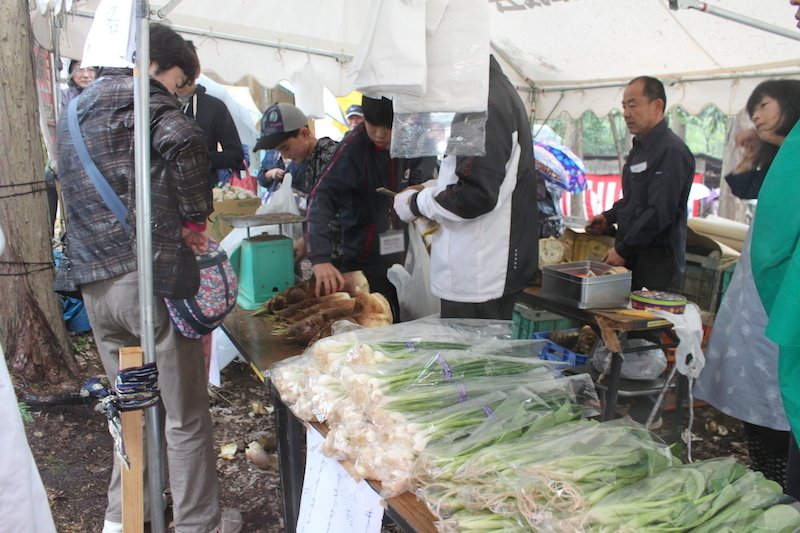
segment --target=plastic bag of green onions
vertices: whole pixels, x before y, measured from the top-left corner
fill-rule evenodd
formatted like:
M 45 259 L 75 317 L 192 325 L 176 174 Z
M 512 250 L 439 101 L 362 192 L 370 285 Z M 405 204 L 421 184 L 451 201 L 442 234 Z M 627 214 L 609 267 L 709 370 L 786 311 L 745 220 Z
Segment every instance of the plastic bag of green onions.
M 460 511 L 452 516 L 436 523 L 437 530 L 443 533 L 530 533 L 531 529 L 519 518 L 505 516 L 484 511 L 480 512 L 466 511 Z
M 314 359 L 316 368 L 325 373 L 334 373 L 338 367 L 344 364 L 374 364 L 404 358 L 418 353 L 424 350 L 439 349 L 461 349 L 492 340 L 512 338 L 512 325 L 510 321 L 504 321 L 477 319 L 444 319 L 424 318 L 418 320 L 377 328 L 363 328 L 322 339 L 309 348 L 309 352 Z
M 552 363 L 529 357 L 517 357 L 501 355 L 494 355 L 489 352 L 442 350 L 434 352 L 427 352 L 406 359 L 375 365 L 342 367 L 337 374 L 347 392 L 355 401 L 366 409 L 386 403 L 386 397 L 394 398 L 404 390 L 416 389 L 459 380 L 489 377 L 499 377 L 530 372 L 538 369 L 544 374 L 554 375 Z
M 594 393 L 591 381 L 587 382 L 587 376 L 583 375 L 564 379 L 533 382 L 507 393 L 498 391 L 419 417 L 412 417 L 409 422 L 393 424 L 382 428 L 370 446 L 360 451 L 355 470 L 362 476 L 380 480 L 383 484 L 384 497 L 410 489 L 409 481 L 416 456 L 430 442 L 437 446 L 466 438 L 494 419 L 505 422 L 497 425 L 507 431 L 524 427 L 546 427 L 579 417 L 584 413 L 595 413 L 585 409 L 574 390 L 589 386 Z
M 637 425 L 631 425 L 624 421 L 614 421 L 589 426 L 560 434 L 564 428 L 556 427 L 545 431 L 531 432 L 516 439 L 494 444 L 480 450 L 467 461 L 460 460 L 464 456 L 448 457 L 433 445 L 424 452 L 430 465 L 432 451 L 439 451 L 433 462 L 433 471 L 438 478 L 447 479 L 450 471 L 452 481 L 469 485 L 469 490 L 460 490 L 458 495 L 464 507 L 471 509 L 487 508 L 496 512 L 500 502 L 525 518 L 533 528 L 553 516 L 566 517 L 584 509 L 610 492 L 672 466 L 675 461 L 664 444 L 653 441 L 650 433 Z
M 308 421 L 317 421 L 311 400 L 312 395 L 309 386 L 308 375 L 320 373 L 312 365 L 311 357 L 307 354 L 297 355 L 271 365 L 268 374 L 270 380 L 278 392 L 282 400 L 298 418 Z
M 596 402 L 596 393 L 590 377 L 584 373 L 571 377 L 529 384 L 526 388 L 539 400 L 519 401 L 510 399 L 497 408 L 491 417 L 478 426 L 468 435 L 449 435 L 430 443 L 420 455 L 414 470 L 416 481 L 423 483 L 452 476 L 459 467 L 484 448 L 520 437 L 573 419 L 582 415 L 589 416 L 596 413 L 592 407 Z
M 669 469 L 613 492 L 593 505 L 586 514 L 563 522 L 564 531 L 578 523 L 588 532 L 606 533 L 629 532 L 684 531 L 703 533 L 766 531 L 792 533 L 800 526 L 800 513 L 785 505 L 774 505 L 782 499 L 781 485 L 765 479 L 761 473 L 751 471 L 729 457 L 698 462 Z

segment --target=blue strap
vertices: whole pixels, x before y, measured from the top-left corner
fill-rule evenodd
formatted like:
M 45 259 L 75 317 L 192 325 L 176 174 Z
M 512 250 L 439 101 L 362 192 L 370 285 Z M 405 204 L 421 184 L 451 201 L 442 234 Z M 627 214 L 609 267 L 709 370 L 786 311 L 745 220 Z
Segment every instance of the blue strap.
M 130 233 L 130 227 L 125 221 L 128 209 L 111 187 L 92 159 L 86 147 L 81 130 L 79 125 L 77 111 L 77 98 L 73 98 L 68 105 L 68 124 L 70 133 L 75 149 L 84 168 L 88 176 L 104 201 L 116 217 L 126 233 Z

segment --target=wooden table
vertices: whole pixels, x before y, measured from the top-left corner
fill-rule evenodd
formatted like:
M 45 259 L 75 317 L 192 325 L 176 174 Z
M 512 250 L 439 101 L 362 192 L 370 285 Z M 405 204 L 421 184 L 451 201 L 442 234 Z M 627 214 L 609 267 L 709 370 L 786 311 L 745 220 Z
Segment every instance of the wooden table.
M 641 348 L 622 349 L 621 342 L 627 338 L 628 333 L 648 331 L 666 334 L 671 342 L 656 344 L 654 348 L 669 348 L 677 346 L 679 341 L 672 329 L 672 323 L 648 312 L 640 312 L 632 314 L 622 309 L 581 309 L 541 295 L 541 287 L 528 287 L 523 292 L 518 301 L 532 307 L 545 310 L 590 326 L 596 330 L 605 345 L 613 353 L 607 381 L 602 382 L 606 390 L 601 420 L 613 420 L 622 379 L 621 374 L 622 354 L 639 352 Z M 678 402 L 683 396 L 683 388 L 687 385 L 679 379 L 678 390 Z M 651 384 L 642 389 L 643 393 L 655 387 Z M 682 423 L 679 410 L 676 427 Z
M 306 429 L 303 423 L 295 417 L 281 399 L 274 387 L 270 385 L 273 401 L 280 470 L 284 501 L 285 533 L 295 533 L 303 485 Z M 263 382 L 266 372 L 272 364 L 303 352 L 306 347 L 280 336 L 272 335 L 272 323 L 263 317 L 254 317 L 237 305 L 224 321 L 221 327 Z M 414 494 L 405 493 L 387 500 L 386 514 L 406 533 L 438 533 L 433 523 L 437 519 Z M 368 479 L 369 484 L 380 494 L 381 483 Z M 314 424 L 325 436 L 329 429 L 323 424 Z M 352 465 L 342 460 L 342 465 L 350 472 Z
M 246 311 L 237 304 L 234 309 L 225 319 L 221 327 L 261 380 L 264 381 L 266 372 L 272 364 L 303 352 L 306 346 L 291 341 L 282 336 L 272 335 L 273 323 L 264 317 L 255 317 L 251 316 L 252 311 Z

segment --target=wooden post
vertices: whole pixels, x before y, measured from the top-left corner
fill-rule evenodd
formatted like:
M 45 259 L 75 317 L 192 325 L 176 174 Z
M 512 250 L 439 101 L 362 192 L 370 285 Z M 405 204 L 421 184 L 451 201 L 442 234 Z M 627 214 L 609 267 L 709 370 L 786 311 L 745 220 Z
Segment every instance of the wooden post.
M 121 466 L 122 492 L 122 516 L 123 532 L 128 533 L 144 533 L 144 486 L 143 463 L 143 414 L 141 410 L 120 412 L 125 450 L 130 462 L 130 469 L 126 468 L 124 462 Z M 142 366 L 143 362 L 143 353 L 141 347 L 126 347 L 120 349 L 120 370 Z

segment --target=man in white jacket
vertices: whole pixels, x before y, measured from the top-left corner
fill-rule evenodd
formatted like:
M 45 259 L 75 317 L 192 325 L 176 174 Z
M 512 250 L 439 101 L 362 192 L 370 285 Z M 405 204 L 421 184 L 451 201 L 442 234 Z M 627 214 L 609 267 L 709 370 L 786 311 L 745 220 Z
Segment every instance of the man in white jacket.
M 538 263 L 538 226 L 536 186 L 530 125 L 524 104 L 494 58 L 490 56 L 490 68 L 485 157 L 446 157 L 442 163 L 437 184 L 431 188 L 409 187 L 394 198 L 394 210 L 406 223 L 420 216 L 436 221 L 442 227 L 434 234 L 431 254 L 431 287 L 433 294 L 441 298 L 441 317 L 446 318 L 484 318 L 511 319 L 517 297 L 532 278 Z

